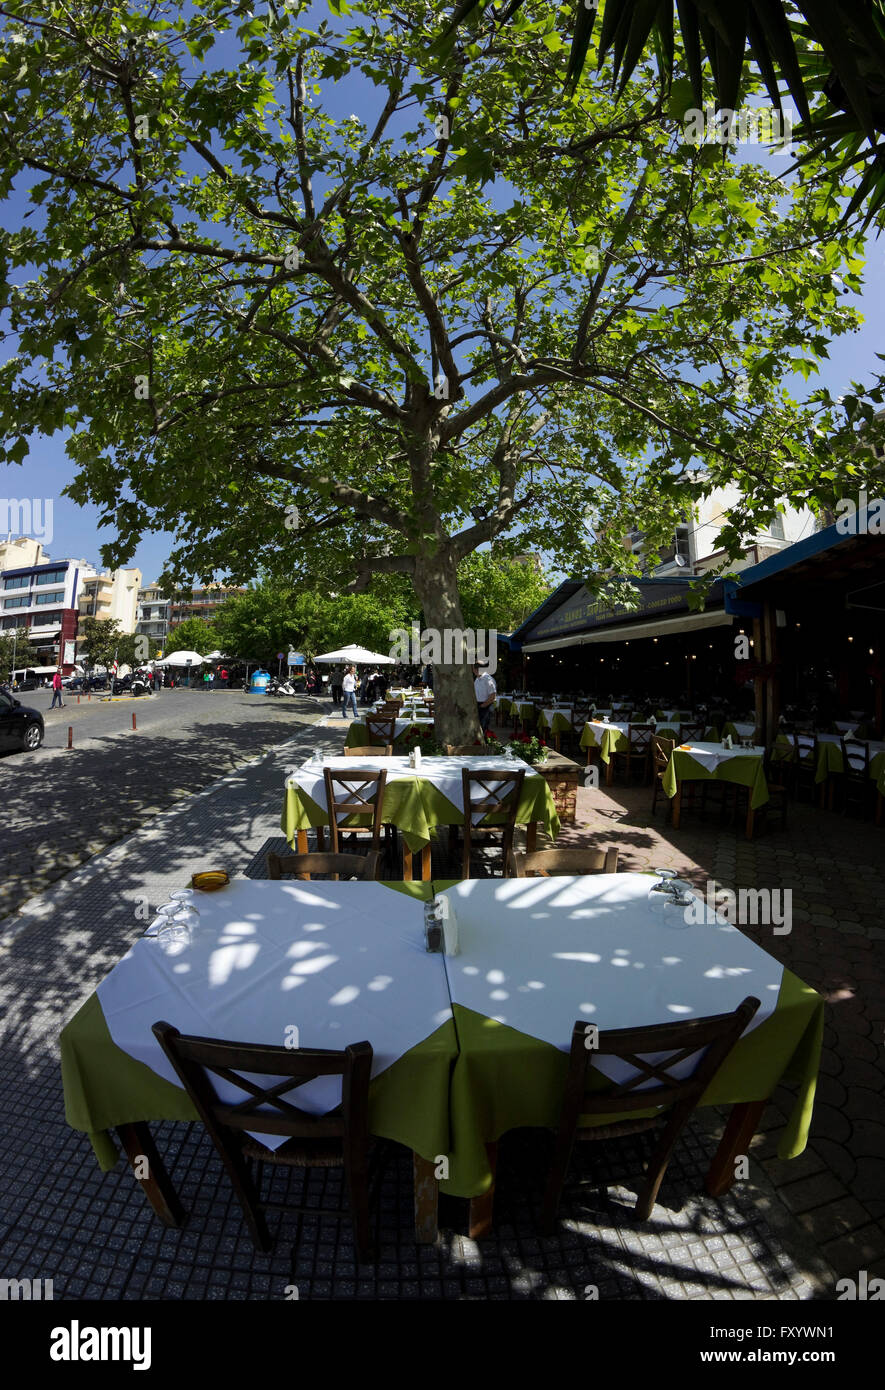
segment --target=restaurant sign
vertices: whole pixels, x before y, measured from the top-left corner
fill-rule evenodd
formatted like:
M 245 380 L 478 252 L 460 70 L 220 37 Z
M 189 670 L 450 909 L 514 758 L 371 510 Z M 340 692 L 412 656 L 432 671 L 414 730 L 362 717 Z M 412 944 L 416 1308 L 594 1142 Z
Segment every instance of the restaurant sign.
M 591 594 L 584 585 L 558 608 L 524 636 L 523 641 L 531 641 L 596 629 L 625 621 L 667 616 L 672 613 L 688 610 L 688 592 L 690 579 L 635 581 L 639 591 L 638 606 L 634 608 Z

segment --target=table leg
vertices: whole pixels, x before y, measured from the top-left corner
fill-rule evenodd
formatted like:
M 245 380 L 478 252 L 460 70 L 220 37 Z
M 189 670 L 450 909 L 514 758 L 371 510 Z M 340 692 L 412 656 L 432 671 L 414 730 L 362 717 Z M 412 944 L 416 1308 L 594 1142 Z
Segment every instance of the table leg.
M 413 1152 L 414 1214 L 416 1244 L 431 1244 L 436 1241 L 438 1228 L 437 1214 L 438 1210 L 438 1187 L 434 1164 Z
M 491 1234 L 495 1189 L 495 1179 L 498 1147 L 497 1142 L 486 1143 L 486 1151 L 492 1179 L 489 1191 L 470 1200 L 468 1238 L 476 1240 L 487 1237 Z
M 308 852 L 308 833 L 306 829 L 298 829 L 296 833 L 297 853 L 303 854 Z
M 404 837 L 402 843 L 402 852 L 403 870 L 402 868 L 403 881 L 412 881 L 413 877 L 413 859 L 412 852 L 407 846 Z
M 674 830 L 679 828 L 682 799 L 682 782 L 677 780 L 677 787 L 676 792 L 672 800 L 672 814 L 671 823 Z
M 729 1190 L 735 1181 L 735 1161 L 738 1156 L 748 1154 L 750 1143 L 767 1104 L 767 1100 L 736 1104 L 732 1108 L 721 1140 L 705 1180 L 706 1192 L 712 1196 L 722 1196 Z
M 532 821 L 526 825 L 526 853 L 534 853 L 536 849 L 537 835 L 537 828 L 538 822 Z
M 606 768 L 606 786 L 608 787 L 612 785 L 614 772 L 614 760 L 610 753 Z
M 875 816 L 875 823 L 877 826 L 882 824 L 883 803 L 884 799 L 882 793 L 877 791 L 876 809 Z
M 429 843 L 421 848 L 421 880 L 428 883 L 431 879 L 431 847 Z
M 754 811 L 751 802 L 751 795 L 748 795 L 748 803 L 745 834 L 748 840 L 752 840 L 754 828 Z
M 117 1127 L 117 1134 L 132 1166 L 134 1174 L 154 1211 L 165 1226 L 173 1228 L 181 1227 L 187 1217 L 155 1146 L 148 1124 L 144 1122 L 134 1122 Z

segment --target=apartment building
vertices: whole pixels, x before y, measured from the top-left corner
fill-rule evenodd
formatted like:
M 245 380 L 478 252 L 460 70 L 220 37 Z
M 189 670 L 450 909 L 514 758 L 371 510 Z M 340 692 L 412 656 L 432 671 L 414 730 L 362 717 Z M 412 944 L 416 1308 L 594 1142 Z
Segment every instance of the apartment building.
M 20 665 L 46 668 L 61 665 L 67 674 L 76 660 L 79 617 L 116 618 L 124 632 L 135 631 L 137 590 L 142 577 L 138 569 L 123 569 L 101 574 L 84 558 L 53 561 L 40 542 L 24 537 L 0 543 L 0 632 L 14 633 L 23 644 Z
M 136 625 L 136 632 L 161 643 L 165 643 L 170 627 L 171 599 L 165 595 L 158 583 L 139 589 L 138 596 L 138 611 Z
M 644 573 L 662 578 L 673 575 L 697 575 L 715 568 L 725 557 L 725 550 L 718 545 L 718 538 L 726 522 L 726 513 L 740 505 L 741 493 L 735 486 L 715 489 L 697 503 L 697 516 L 677 526 L 670 546 L 646 555 L 644 534 L 638 530 L 631 531 L 626 541 L 627 548 L 642 558 Z M 769 527 L 760 529 L 752 538 L 742 556 L 731 563 L 730 568 L 738 572 L 763 560 L 814 533 L 819 527 L 819 521 L 810 510 L 785 506 L 784 511 L 771 520 Z
M 246 591 L 244 587 L 231 586 L 213 582 L 207 585 L 176 593 L 171 600 L 170 617 L 170 627 L 174 627 L 185 619 L 198 618 L 210 623 L 221 604 L 233 597 L 241 595 Z

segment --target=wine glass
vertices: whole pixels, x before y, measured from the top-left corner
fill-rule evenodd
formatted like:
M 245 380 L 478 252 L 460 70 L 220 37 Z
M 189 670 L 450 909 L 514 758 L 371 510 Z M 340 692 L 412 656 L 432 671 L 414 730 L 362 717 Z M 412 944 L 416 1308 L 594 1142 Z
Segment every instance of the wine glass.
M 171 902 L 167 902 L 158 906 L 155 919 L 150 924 L 145 934 L 157 935 L 160 934 L 164 926 L 169 924 L 177 909 L 177 905 Z

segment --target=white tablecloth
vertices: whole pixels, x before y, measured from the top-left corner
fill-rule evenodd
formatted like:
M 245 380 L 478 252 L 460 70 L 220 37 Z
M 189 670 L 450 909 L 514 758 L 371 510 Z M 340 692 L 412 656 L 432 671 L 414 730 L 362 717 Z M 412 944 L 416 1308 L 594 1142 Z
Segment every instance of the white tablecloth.
M 597 734 L 608 729 L 614 729 L 626 735 L 630 727 L 630 723 L 610 721 L 606 722 L 598 720 L 591 720 L 587 722 L 597 733 Z
M 712 773 L 722 763 L 737 757 L 746 757 L 757 758 L 764 757 L 766 749 L 761 746 L 755 746 L 750 749 L 743 749 L 736 746 L 729 750 L 718 743 L 699 742 L 690 744 L 686 749 L 679 745 L 679 751 L 685 751 L 707 770 Z
M 552 727 L 555 715 L 560 715 L 564 717 L 571 727 L 573 720 L 574 711 L 573 707 L 563 707 L 555 706 L 553 707 L 545 707 L 542 711 L 549 727 Z
M 216 894 L 195 894 L 201 929 L 191 945 L 176 955 L 165 954 L 157 937 L 141 937 L 99 986 L 97 993 L 112 1040 L 119 1048 L 177 1086 L 181 1084 L 150 1029 L 161 1018 L 187 1033 L 255 1043 L 287 1045 L 287 1027 L 296 1026 L 299 1046 L 337 1049 L 366 1039 L 374 1046 L 373 1077 L 384 1071 L 413 1046 L 429 1036 L 452 1015 L 442 958 L 424 951 L 423 902 L 373 882 L 277 882 L 238 879 Z M 325 1113 L 340 1103 L 340 1080 L 321 1078 L 297 1089 L 297 1105 L 312 1113 Z M 242 1091 L 216 1078 L 217 1093 L 230 1100 L 242 1099 Z M 259 1135 L 268 1148 L 279 1147 L 286 1138 Z
M 568 1052 L 574 1022 L 581 1017 L 603 1029 L 650 1025 L 731 1011 L 749 994 L 762 1001 L 749 1029 L 755 1028 L 775 1011 L 783 973 L 782 965 L 727 922 L 693 925 L 674 929 L 650 911 L 646 895 L 658 876 L 621 873 L 582 877 L 464 881 L 447 890 L 457 919 L 460 955 L 444 958 L 452 1001 Z M 610 1058 L 600 1068 L 614 1081 L 628 1074 Z

